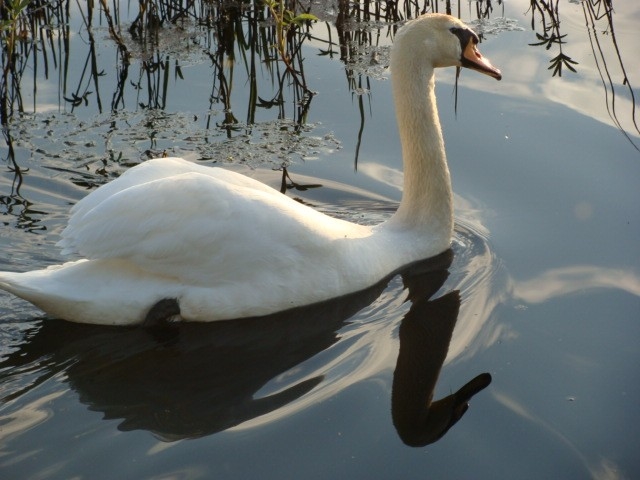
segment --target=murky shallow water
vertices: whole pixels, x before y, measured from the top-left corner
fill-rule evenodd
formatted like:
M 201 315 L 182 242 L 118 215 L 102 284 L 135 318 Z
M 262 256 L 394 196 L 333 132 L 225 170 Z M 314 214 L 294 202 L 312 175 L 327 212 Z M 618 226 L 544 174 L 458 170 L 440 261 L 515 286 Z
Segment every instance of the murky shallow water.
M 483 52 L 502 68 L 505 80 L 501 83 L 463 71 L 457 118 L 454 114 L 450 72 L 439 75 L 438 97 L 456 195 L 457 223 L 451 258 L 418 264 L 357 295 L 257 321 L 209 325 L 184 325 L 162 332 L 82 326 L 43 318 L 33 307 L 0 292 L 0 453 L 0 465 L 6 478 L 487 478 L 636 478 L 640 472 L 637 435 L 640 295 L 638 222 L 640 155 L 607 118 L 602 89 L 585 53 L 567 50 L 582 62 L 577 75 L 551 79 L 545 54 L 526 45 L 536 40 L 527 30 L 500 33 L 483 44 Z M 70 206 L 85 195 L 89 186 L 103 182 L 140 160 L 146 150 L 210 159 L 219 156 L 235 169 L 243 152 L 270 151 L 253 157 L 250 173 L 278 186 L 280 173 L 267 170 L 278 163 L 287 128 L 278 128 L 275 141 L 268 110 L 261 112 L 264 128 L 243 141 L 228 141 L 220 130 L 205 128 L 207 122 L 224 120 L 224 112 L 201 107 L 202 96 L 177 92 L 210 90 L 210 75 L 200 62 L 186 63 L 183 81 L 170 82 L 167 113 L 142 109 L 129 114 L 96 113 L 94 104 L 71 114 L 54 111 L 25 116 L 12 126 L 17 161 L 24 173 L 19 196 L 8 197 L 0 229 L 0 270 L 29 270 L 62 261 L 55 244 Z M 288 190 L 324 211 L 364 222 L 375 222 L 389 215 L 399 197 L 399 153 L 388 82 L 379 79 L 369 83 L 370 94 L 355 96 L 345 87 L 342 63 L 316 55 L 317 45 L 306 46 L 306 78 L 319 93 L 312 103 L 303 140 L 283 152 L 297 152 L 288 172 L 299 185 L 324 184 L 323 188 Z M 425 447 L 407 447 L 402 440 L 408 434 L 394 426 L 393 399 L 423 395 L 399 384 L 399 348 L 410 351 L 417 356 L 408 375 L 430 379 L 440 371 L 433 398 L 445 397 L 482 372 L 491 372 L 493 383 L 474 397 L 468 412 L 441 440 Z M 639 9 L 626 6 L 616 30 L 621 45 L 632 45 Z M 580 44 L 581 7 L 569 3 L 563 7 L 576 50 Z M 16 194 L 13 174 L 7 165 L 0 174 L 0 195 Z M 354 152 L 361 123 L 359 100 L 365 100 L 364 128 L 357 169 L 354 173 Z M 233 111 L 246 112 L 246 91 L 237 77 Z M 514 5 L 506 13 L 527 29 L 526 5 Z M 635 68 L 636 58 L 628 55 L 627 71 Z

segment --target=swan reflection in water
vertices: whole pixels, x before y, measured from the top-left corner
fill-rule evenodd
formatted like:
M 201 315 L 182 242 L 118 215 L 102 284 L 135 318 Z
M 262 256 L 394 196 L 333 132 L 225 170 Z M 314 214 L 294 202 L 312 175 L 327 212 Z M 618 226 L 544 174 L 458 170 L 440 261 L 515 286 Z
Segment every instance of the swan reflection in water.
M 117 328 L 44 320 L 35 333 L 28 335 L 19 349 L 7 355 L 0 365 L 0 380 L 3 384 L 12 376 L 36 367 L 41 373 L 40 379 L 11 393 L 5 392 L 3 402 L 19 397 L 48 377 L 63 371 L 69 385 L 91 410 L 103 412 L 105 419 L 123 419 L 118 428 L 123 431 L 145 429 L 164 441 L 201 437 L 223 431 L 282 408 L 319 388 L 325 375 L 318 372 L 264 397 L 257 394 L 270 381 L 341 341 L 340 331 L 358 311 L 374 303 L 387 287 L 391 277 L 366 290 L 319 304 L 265 317 L 224 322 L 167 324 L 153 327 Z M 414 264 L 399 272 L 411 306 L 401 321 L 399 331 L 400 348 L 392 384 L 392 421 L 402 441 L 411 446 L 425 445 L 441 438 L 465 413 L 469 399 L 489 384 L 492 379 L 488 373 L 480 374 L 456 392 L 432 403 L 433 392 L 450 343 L 460 304 L 460 294 L 455 290 L 432 300 L 446 279 L 453 254 L 449 251 L 435 258 Z

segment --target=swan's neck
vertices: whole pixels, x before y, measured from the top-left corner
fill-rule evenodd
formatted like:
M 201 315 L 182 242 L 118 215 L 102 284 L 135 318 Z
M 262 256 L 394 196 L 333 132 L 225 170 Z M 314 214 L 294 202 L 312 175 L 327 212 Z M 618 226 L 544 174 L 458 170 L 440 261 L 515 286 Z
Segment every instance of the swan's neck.
M 403 156 L 404 182 L 402 199 L 398 210 L 390 220 L 390 226 L 420 231 L 431 234 L 436 233 L 443 237 L 450 239 L 453 225 L 453 202 L 450 178 L 438 114 L 434 89 L 434 69 L 430 65 L 417 68 L 414 63 L 410 68 L 392 68 L 393 91 Z

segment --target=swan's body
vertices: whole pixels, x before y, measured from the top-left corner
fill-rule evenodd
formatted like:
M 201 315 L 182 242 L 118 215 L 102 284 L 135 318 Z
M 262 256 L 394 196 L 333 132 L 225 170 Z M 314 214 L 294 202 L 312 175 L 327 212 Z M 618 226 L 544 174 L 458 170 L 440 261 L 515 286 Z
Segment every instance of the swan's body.
M 92 192 L 72 209 L 72 215 L 59 243 L 65 253 L 78 253 L 86 259 L 42 270 L 23 273 L 0 272 L 0 287 L 33 303 L 50 315 L 76 322 L 110 324 L 141 324 L 159 301 L 171 300 L 184 320 L 207 321 L 262 315 L 331 298 L 366 288 L 403 265 L 435 255 L 449 248 L 453 225 L 452 193 L 434 94 L 433 67 L 465 65 L 500 79 L 500 73 L 475 51 L 477 37 L 461 22 L 445 15 L 427 15 L 408 23 L 396 36 L 391 62 L 394 95 L 402 144 L 405 175 L 403 197 L 398 211 L 387 221 L 375 227 L 362 226 L 326 216 L 251 178 L 226 170 L 201 166 L 176 158 L 156 159 L 131 169 L 116 180 Z

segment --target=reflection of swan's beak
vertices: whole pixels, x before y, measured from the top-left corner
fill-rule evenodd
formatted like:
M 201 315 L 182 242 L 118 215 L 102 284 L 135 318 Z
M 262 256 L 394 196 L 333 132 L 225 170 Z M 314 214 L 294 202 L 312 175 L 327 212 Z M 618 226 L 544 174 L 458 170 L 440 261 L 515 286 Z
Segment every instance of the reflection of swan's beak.
M 468 403 L 473 396 L 488 386 L 492 381 L 490 373 L 484 373 L 477 376 L 454 393 L 446 397 L 432 403 L 428 408 L 428 414 L 423 424 L 421 429 L 416 429 L 416 435 L 410 439 L 408 438 L 402 439 L 408 444 L 412 446 L 423 446 L 438 440 L 454 425 L 461 419 L 468 409 Z
M 497 79 L 497 80 L 501 80 L 502 76 L 500 70 L 492 66 L 488 59 L 481 54 L 477 47 L 477 41 L 474 37 L 470 37 L 462 54 L 461 62 L 463 67 L 469 68 L 485 74 Z
M 453 397 L 454 405 L 450 426 L 457 422 L 464 414 L 468 408 L 468 403 L 473 396 L 485 388 L 491 383 L 492 379 L 491 375 L 488 373 L 484 373 L 477 376 L 462 387 L 456 392 L 448 397 L 447 398 Z

